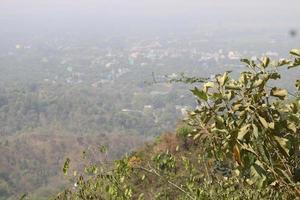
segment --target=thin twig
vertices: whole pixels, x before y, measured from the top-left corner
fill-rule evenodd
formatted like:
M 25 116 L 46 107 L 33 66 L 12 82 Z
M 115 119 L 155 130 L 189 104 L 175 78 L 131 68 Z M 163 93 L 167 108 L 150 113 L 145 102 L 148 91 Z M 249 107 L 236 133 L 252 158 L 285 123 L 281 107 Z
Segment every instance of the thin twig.
M 154 169 L 151 166 L 151 169 L 148 169 L 141 166 L 139 166 L 135 168 L 145 171 L 149 173 L 157 176 L 166 180 L 167 182 L 168 183 L 182 192 L 188 197 L 193 200 L 197 199 L 196 198 L 192 196 L 186 191 L 181 187 L 172 182 L 165 177 L 160 174 Z

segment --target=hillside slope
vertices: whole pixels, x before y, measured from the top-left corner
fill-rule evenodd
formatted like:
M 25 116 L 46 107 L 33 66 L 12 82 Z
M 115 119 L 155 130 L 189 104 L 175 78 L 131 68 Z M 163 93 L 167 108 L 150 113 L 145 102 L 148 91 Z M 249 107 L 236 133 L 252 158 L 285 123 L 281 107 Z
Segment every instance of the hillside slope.
M 280 68 L 286 67 L 290 69 L 300 66 L 300 49 L 291 49 L 291 58 L 274 61 L 267 57 L 256 60 L 242 59 L 248 70 L 241 72 L 239 79 L 235 79 L 227 72 L 215 76 L 215 78 L 191 90 L 199 104 L 196 110 L 190 112 L 187 118 L 177 126 L 177 134 L 165 134 L 152 144 L 148 144 L 113 164 L 108 165 L 104 162 L 87 164 L 82 173 L 69 173 L 69 178 L 72 182 L 73 186 L 58 195 L 55 199 L 72 199 L 76 200 L 99 199 L 124 200 L 135 199 L 171 199 L 193 200 L 201 199 L 300 199 L 300 193 L 299 183 L 300 177 L 300 154 L 299 150 L 300 142 L 300 100 L 299 96 L 300 86 L 300 78 L 294 83 L 299 93 L 293 94 L 284 88 L 276 87 L 276 80 L 281 79 Z M 64 163 L 64 172 L 67 173 L 70 166 L 70 159 Z

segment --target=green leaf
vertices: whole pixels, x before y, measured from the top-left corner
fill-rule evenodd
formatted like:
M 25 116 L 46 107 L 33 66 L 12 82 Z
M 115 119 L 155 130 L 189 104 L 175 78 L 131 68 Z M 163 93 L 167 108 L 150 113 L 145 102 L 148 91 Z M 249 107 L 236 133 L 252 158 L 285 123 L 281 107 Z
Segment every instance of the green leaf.
M 197 134 L 193 137 L 193 140 L 196 140 L 202 135 L 199 133 Z
M 257 117 L 259 117 L 259 121 L 260 121 L 264 128 L 268 129 L 269 128 L 269 124 L 268 123 L 263 117 L 259 116 Z
M 249 132 L 249 128 L 251 125 L 252 124 L 248 124 L 244 126 L 239 130 L 238 134 L 238 138 L 237 136 L 238 140 L 242 141 L 245 135 Z
M 223 117 L 222 117 L 219 115 L 215 116 L 215 118 L 216 122 L 221 124 L 224 125 L 224 121 Z
M 278 68 L 279 67 L 290 64 L 293 62 L 290 60 L 284 59 L 280 59 L 277 64 Z
M 225 98 L 226 96 L 228 101 L 229 99 L 229 101 L 233 99 L 235 96 L 235 95 L 234 91 L 227 91 L 227 93 L 225 93 Z
M 252 65 L 251 64 L 249 59 L 241 59 L 240 61 L 248 65 Z
M 212 82 L 209 82 L 205 83 L 203 87 L 205 92 L 207 92 L 209 88 L 213 88 L 214 87 L 214 83 Z
M 262 79 L 259 79 L 254 82 L 252 87 L 257 87 L 261 86 L 264 82 Z
M 290 66 L 289 64 L 288 69 L 294 68 L 300 66 L 300 58 L 297 58 L 293 61 L 295 62 L 290 63 Z
M 273 73 L 271 73 L 269 77 L 270 77 L 270 79 L 276 80 L 281 78 L 281 75 L 279 73 L 275 72 Z
M 284 177 L 291 183 L 295 183 L 294 182 L 290 176 L 288 175 L 286 171 L 279 168 L 276 169 L 279 170 Z
M 300 49 L 292 49 L 290 52 L 290 54 L 297 56 L 300 56 Z
M 271 89 L 270 95 L 273 96 L 278 97 L 278 98 L 283 100 L 288 94 L 287 90 L 279 88 L 274 87 L 274 88 Z
M 268 66 L 270 62 L 270 58 L 268 57 L 263 57 L 262 60 L 262 67 L 264 68 L 268 67 Z
M 258 127 L 254 124 L 252 124 L 253 132 L 254 137 L 257 138 L 258 138 Z
M 241 90 L 241 87 L 237 84 L 232 83 L 227 85 L 226 84 L 225 89 L 232 90 Z
M 138 200 L 144 200 L 144 193 L 141 193 L 138 198 Z
M 257 155 L 257 154 L 253 148 L 251 146 L 244 143 L 243 145 L 242 143 L 242 148 L 240 149 L 245 150 L 255 155 L 256 157 Z
M 212 98 L 214 100 L 219 100 L 223 98 L 221 97 L 223 97 L 221 93 L 214 93 L 209 97 Z M 216 101 L 215 103 L 217 103 Z
M 275 127 L 275 123 L 274 122 L 270 122 L 269 124 L 269 128 L 272 129 L 276 128 Z
M 239 103 L 234 105 L 233 105 L 232 109 L 233 111 L 237 111 L 241 109 L 243 106 L 244 105 Z
M 224 129 L 223 129 L 214 128 L 210 131 L 218 133 L 223 133 L 228 134 L 228 130 Z
M 222 75 L 224 76 L 218 76 L 218 78 L 217 79 L 220 85 L 220 86 L 224 86 L 228 79 L 228 72 L 226 72 Z
M 289 129 L 293 131 L 295 134 L 297 132 L 297 128 L 296 124 L 292 122 L 288 122 L 288 127 L 287 125 L 288 129 Z
M 275 141 L 276 139 L 277 143 L 281 149 L 285 152 L 286 156 L 290 155 L 289 154 L 288 143 L 288 139 L 276 136 L 275 137 Z
M 247 78 L 245 74 L 241 74 L 239 80 L 239 82 L 243 84 L 247 84 Z
M 205 100 L 203 101 L 207 101 L 208 100 L 208 96 L 207 96 L 206 92 L 202 91 L 204 90 L 199 90 L 196 86 L 193 90 L 191 90 L 192 93 L 200 99 Z
M 267 178 L 266 177 L 266 171 L 265 171 L 261 162 L 257 160 L 251 167 L 250 170 L 250 179 L 249 183 L 252 185 L 253 184 L 255 184 L 257 187 L 262 188 Z

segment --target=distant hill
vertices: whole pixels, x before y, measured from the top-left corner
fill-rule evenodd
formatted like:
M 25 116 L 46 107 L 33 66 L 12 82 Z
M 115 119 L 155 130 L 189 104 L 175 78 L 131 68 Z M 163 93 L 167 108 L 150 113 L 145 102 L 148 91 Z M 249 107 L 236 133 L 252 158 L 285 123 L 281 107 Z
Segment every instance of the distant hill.
M 141 144 L 146 139 L 141 136 L 112 133 L 109 135 L 104 134 L 95 136 L 96 135 L 75 136 L 77 135 L 67 135 L 60 132 L 49 134 L 45 134 L 37 132 L 31 132 L 16 136 L 1 141 L 0 146 L 0 199 L 14 199 L 24 193 L 30 193 L 33 199 L 45 199 L 65 187 L 68 182 L 64 177 L 62 171 L 63 164 L 66 158 L 70 158 L 75 163 L 80 163 L 82 153 L 86 150 L 96 150 L 101 147 L 106 147 L 110 150 L 108 154 L 91 158 L 91 159 L 100 161 L 106 158 L 114 159 L 119 158 L 126 152 Z

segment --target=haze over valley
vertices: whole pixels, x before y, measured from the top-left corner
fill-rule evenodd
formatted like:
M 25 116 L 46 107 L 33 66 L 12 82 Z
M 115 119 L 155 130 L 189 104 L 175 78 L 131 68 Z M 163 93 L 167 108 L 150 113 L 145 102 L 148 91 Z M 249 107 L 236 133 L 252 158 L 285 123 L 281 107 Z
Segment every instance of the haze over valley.
M 169 0 L 160 1 L 156 0 L 128 1 L 115 0 L 109 1 L 81 0 L 77 1 L 65 0 L 40 1 L 36 0 L 2 0 L 0 4 L 0 183 L 0 199 L 14 199 L 25 193 L 31 193 L 31 199 L 46 199 L 70 183 L 63 176 L 62 167 L 66 157 L 77 162 L 82 151 L 105 146 L 108 150 L 108 155 L 101 157 L 95 156 L 95 160 L 113 160 L 119 158 L 163 133 L 174 132 L 179 121 L 187 116 L 187 111 L 195 109 L 198 104 L 189 89 L 198 84 L 184 84 L 175 81 L 186 76 L 210 78 L 225 71 L 232 71 L 233 77 L 246 68 L 240 63 L 240 59 L 267 56 L 275 60 L 287 56 L 290 49 L 300 45 L 300 21 L 299 2 L 295 0 L 238 1 L 204 0 L 197 1 Z M 300 75 L 299 69 L 291 69 L 284 74 L 280 84 L 294 91 L 294 82 Z

